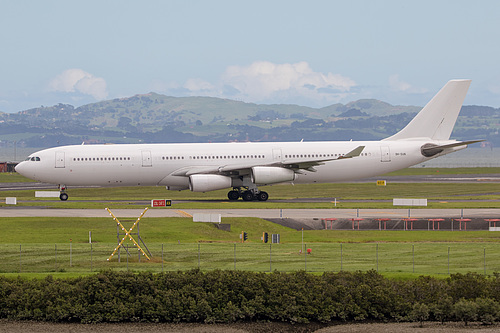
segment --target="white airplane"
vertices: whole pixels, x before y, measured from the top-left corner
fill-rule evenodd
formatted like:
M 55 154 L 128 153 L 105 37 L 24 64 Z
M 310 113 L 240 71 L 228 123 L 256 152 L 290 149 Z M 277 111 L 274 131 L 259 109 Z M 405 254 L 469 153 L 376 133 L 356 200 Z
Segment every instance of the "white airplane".
M 42 150 L 32 154 L 15 168 L 17 172 L 29 178 L 48 183 L 59 184 L 60 200 L 68 200 L 67 185 L 130 186 L 165 186 L 169 190 L 189 190 L 197 192 L 204 192 L 228 188 L 233 188 L 228 193 L 229 200 L 268 200 L 268 193 L 259 190 L 259 186 L 282 183 L 329 183 L 370 177 L 408 167 L 465 148 L 469 144 L 483 140 L 461 142 L 449 139 L 471 81 L 467 80 L 453 80 L 448 82 L 405 128 L 394 135 L 380 141 L 354 141 L 235 143 L 135 144 L 103 145 L 71 145 Z

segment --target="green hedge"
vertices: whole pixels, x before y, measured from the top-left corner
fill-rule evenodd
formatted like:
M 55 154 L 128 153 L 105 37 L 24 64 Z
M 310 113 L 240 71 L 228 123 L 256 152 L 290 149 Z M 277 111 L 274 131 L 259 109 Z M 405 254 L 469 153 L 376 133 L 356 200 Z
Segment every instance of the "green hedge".
M 204 272 L 193 270 L 185 272 L 150 273 L 104 272 L 95 275 L 71 279 L 55 279 L 50 276 L 42 280 L 0 277 L 0 318 L 57 322 L 76 322 L 87 323 L 110 322 L 200 322 L 208 323 L 264 320 L 303 323 L 311 322 L 352 321 L 374 320 L 379 321 L 409 320 L 422 322 L 427 320 L 454 321 L 493 323 L 499 319 L 500 285 L 500 275 L 488 277 L 472 273 L 452 275 L 446 279 L 423 277 L 414 280 L 400 281 L 385 278 L 374 271 L 358 272 L 325 273 L 319 276 L 303 272 L 287 273 L 260 273 L 237 271 L 216 271 Z

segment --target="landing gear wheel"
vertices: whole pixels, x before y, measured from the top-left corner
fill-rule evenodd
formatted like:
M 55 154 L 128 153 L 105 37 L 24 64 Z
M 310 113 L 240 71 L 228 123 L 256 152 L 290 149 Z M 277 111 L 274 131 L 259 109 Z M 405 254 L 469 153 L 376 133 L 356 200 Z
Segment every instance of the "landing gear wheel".
M 268 193 L 264 191 L 260 191 L 257 195 L 258 196 L 256 196 L 259 201 L 267 201 L 269 197 Z
M 241 196 L 244 201 L 252 201 L 254 200 L 254 196 L 252 192 L 250 191 L 245 191 Z
M 239 199 L 240 195 L 238 191 L 234 190 L 230 191 L 229 191 L 227 195 L 229 200 L 234 201 Z
M 61 193 L 59 197 L 61 201 L 65 201 L 68 200 L 69 196 L 67 193 Z

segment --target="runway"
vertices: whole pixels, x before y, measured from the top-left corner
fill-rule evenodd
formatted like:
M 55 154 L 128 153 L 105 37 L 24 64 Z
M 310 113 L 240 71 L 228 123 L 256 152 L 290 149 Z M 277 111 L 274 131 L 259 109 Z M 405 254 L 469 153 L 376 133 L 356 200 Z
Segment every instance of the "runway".
M 191 217 L 195 214 L 199 213 L 212 214 L 221 214 L 221 218 L 240 217 L 253 217 L 265 219 L 315 219 L 330 218 L 345 219 L 360 218 L 373 219 L 382 218 L 401 219 L 410 217 L 423 219 L 440 218 L 483 218 L 487 219 L 500 218 L 500 209 L 378 209 L 193 209 L 179 210 L 172 207 L 170 208 L 152 208 L 148 210 L 144 217 L 153 217 L 157 218 L 166 217 Z M 18 207 L 4 207 L 0 209 L 0 217 L 109 217 L 109 213 L 104 209 L 51 209 Z M 143 209 L 112 209 L 113 213 L 118 217 L 137 217 L 142 213 Z

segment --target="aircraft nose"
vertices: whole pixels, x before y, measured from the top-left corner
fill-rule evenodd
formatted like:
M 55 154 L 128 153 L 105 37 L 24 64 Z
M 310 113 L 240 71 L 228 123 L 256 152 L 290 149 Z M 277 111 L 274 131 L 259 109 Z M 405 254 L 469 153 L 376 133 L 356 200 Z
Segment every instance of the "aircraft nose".
M 18 163 L 15 167 L 15 171 L 18 173 L 22 174 L 23 163 L 24 163 L 26 162 L 22 162 Z
M 32 171 L 31 173 L 30 170 L 31 169 L 26 161 L 23 161 L 16 165 L 15 170 L 18 173 L 26 177 L 31 178 L 33 177 Z

